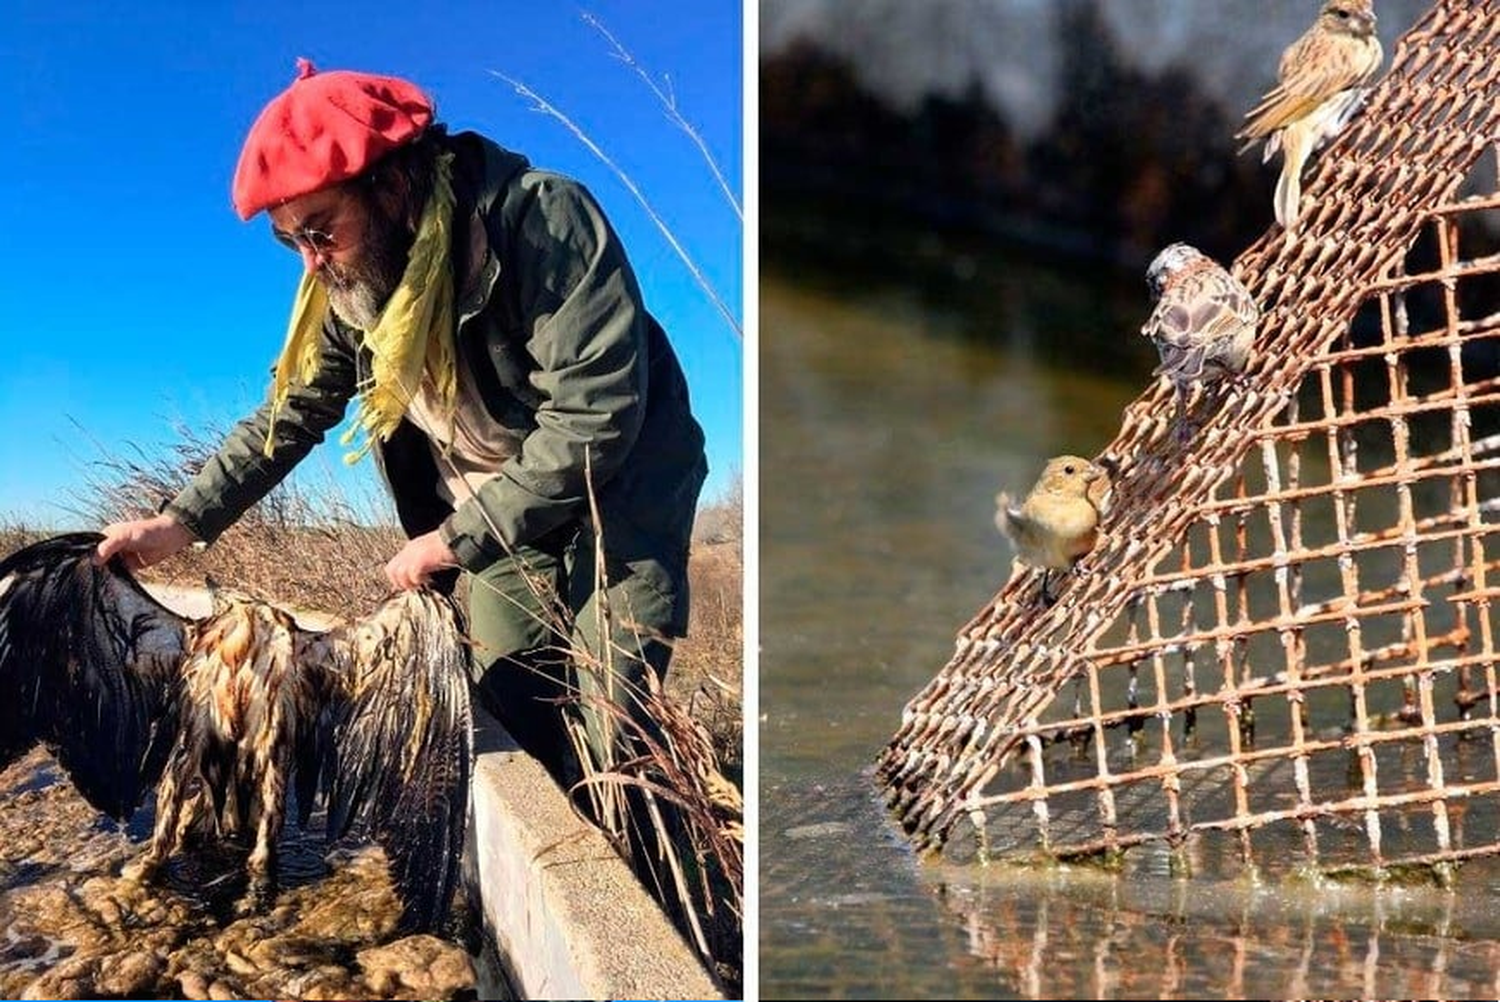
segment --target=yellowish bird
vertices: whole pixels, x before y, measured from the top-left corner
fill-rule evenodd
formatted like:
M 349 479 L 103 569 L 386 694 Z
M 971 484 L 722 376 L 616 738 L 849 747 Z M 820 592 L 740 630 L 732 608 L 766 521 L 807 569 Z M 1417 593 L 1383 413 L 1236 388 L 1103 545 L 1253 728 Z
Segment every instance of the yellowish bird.
M 1289 233 L 1300 215 L 1301 174 L 1309 157 L 1334 137 L 1357 111 L 1383 61 L 1383 51 L 1376 32 L 1377 19 L 1372 0 L 1325 0 L 1314 24 L 1284 51 L 1279 64 L 1277 84 L 1245 115 L 1245 123 L 1235 138 L 1245 141 L 1242 153 L 1264 139 L 1263 160 L 1267 162 L 1279 151 L 1283 160 L 1273 202 L 1276 220 Z
M 1078 559 L 1091 550 L 1097 540 L 1097 527 L 1109 489 L 1108 476 L 1104 468 L 1080 457 L 1065 455 L 1050 459 L 1032 490 L 1018 507 L 1004 490 L 997 495 L 996 526 L 1015 548 L 1020 562 L 1044 570 L 1041 597 L 1047 605 L 1056 599 L 1048 590 L 1053 571 L 1070 571 Z

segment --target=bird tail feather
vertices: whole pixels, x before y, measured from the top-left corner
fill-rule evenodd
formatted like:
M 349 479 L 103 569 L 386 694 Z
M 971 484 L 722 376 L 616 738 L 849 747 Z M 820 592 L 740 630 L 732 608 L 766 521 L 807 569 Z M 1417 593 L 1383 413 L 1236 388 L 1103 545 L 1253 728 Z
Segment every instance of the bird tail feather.
M 1308 134 L 1298 127 L 1283 131 L 1283 166 L 1275 190 L 1273 205 L 1277 222 L 1286 230 L 1291 231 L 1300 214 L 1301 175 L 1316 140 L 1315 135 Z
M 1291 230 L 1299 214 L 1301 189 L 1299 173 L 1288 162 L 1279 176 L 1274 195 L 1274 211 L 1277 222 L 1286 230 Z

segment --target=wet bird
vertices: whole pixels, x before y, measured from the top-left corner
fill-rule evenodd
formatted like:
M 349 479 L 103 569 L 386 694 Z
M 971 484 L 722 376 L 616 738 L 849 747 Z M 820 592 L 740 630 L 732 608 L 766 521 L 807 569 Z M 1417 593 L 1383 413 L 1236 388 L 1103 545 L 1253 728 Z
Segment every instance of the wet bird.
M 1260 312 L 1254 298 L 1239 280 L 1210 258 L 1187 244 L 1175 243 L 1160 251 L 1148 267 L 1147 280 L 1155 306 L 1140 331 L 1157 347 L 1161 363 L 1152 374 L 1169 378 L 1177 392 L 1177 435 L 1185 443 L 1192 435 L 1186 419 L 1187 395 L 1194 382 L 1206 384 L 1241 376 L 1249 360 Z
M 249 841 L 248 889 L 237 905 L 242 914 L 266 905 L 277 883 L 277 843 L 294 789 L 298 824 L 307 826 L 315 802 L 326 804 L 328 840 L 359 833 L 382 845 L 403 904 L 402 929 L 432 930 L 444 919 L 455 887 L 465 834 L 472 749 L 466 649 L 452 603 L 429 591 L 399 593 L 362 621 L 340 623 L 323 632 L 302 629 L 286 611 L 236 593 L 215 592 L 213 612 L 203 620 L 180 617 L 150 596 L 118 562 L 95 566 L 96 533 L 74 533 L 43 540 L 0 561 L 0 770 L 41 742 L 91 806 L 122 821 L 130 817 L 151 788 L 156 790 L 156 824 L 146 852 L 126 866 L 123 876 L 142 881 L 155 876 L 191 833 Z
M 1279 150 L 1284 160 L 1272 203 L 1277 221 L 1290 235 L 1300 214 L 1302 170 L 1309 157 L 1337 134 L 1357 111 L 1383 61 L 1383 51 L 1376 32 L 1377 19 L 1372 0 L 1326 0 L 1314 24 L 1284 51 L 1279 63 L 1277 84 L 1246 114 L 1244 124 L 1235 138 L 1245 140 L 1241 154 L 1264 139 L 1263 161 L 1268 162 Z
M 1042 602 L 1050 604 L 1056 599 L 1048 590 L 1053 571 L 1070 571 L 1078 559 L 1091 550 L 1096 543 L 1098 523 L 1107 498 L 1109 483 L 1105 468 L 1079 457 L 1065 455 L 1050 460 L 1024 502 L 1017 506 L 1004 490 L 997 495 L 996 526 L 1017 551 L 1017 557 L 1023 564 L 1044 569 L 1041 591 Z

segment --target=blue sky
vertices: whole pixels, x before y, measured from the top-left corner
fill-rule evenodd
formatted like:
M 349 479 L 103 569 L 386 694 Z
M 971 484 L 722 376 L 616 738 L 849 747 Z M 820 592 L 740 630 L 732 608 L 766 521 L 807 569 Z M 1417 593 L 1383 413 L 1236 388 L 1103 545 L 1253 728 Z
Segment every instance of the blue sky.
M 9 135 L 0 162 L 1 302 L 0 337 L 0 520 L 62 526 L 78 521 L 57 503 L 82 485 L 101 456 L 165 450 L 179 425 L 226 429 L 259 403 L 282 338 L 300 263 L 270 238 L 264 215 L 242 224 L 230 207 L 230 181 L 244 134 L 264 104 L 292 81 L 299 55 L 325 70 L 352 69 L 406 77 L 428 90 L 449 130 L 476 129 L 543 166 L 577 177 L 598 197 L 623 239 L 650 308 L 667 330 L 687 374 L 696 411 L 707 432 L 711 473 L 704 498 L 718 496 L 742 469 L 743 343 L 618 176 L 559 121 L 539 112 L 496 73 L 522 82 L 570 117 L 637 186 L 736 318 L 742 316 L 742 224 L 693 141 L 670 121 L 655 95 L 582 15 L 593 14 L 658 82 L 666 74 L 683 116 L 696 128 L 738 200 L 742 201 L 742 10 L 738 0 L 593 0 L 587 4 L 518 2 L 332 5 L 303 0 L 232 3 L 91 3 L 0 0 L 0 100 L 9 112 Z M 372 462 L 344 470 L 336 440 L 316 451 L 297 474 L 325 484 L 330 471 L 353 497 L 379 493 Z

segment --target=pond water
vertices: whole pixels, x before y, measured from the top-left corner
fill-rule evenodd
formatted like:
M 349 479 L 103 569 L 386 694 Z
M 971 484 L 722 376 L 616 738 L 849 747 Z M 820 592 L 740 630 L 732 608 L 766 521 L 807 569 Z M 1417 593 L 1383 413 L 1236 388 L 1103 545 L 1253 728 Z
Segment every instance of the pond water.
M 1025 490 L 1049 455 L 1094 455 L 1115 436 L 1122 407 L 1142 389 L 1156 359 L 1135 334 L 1147 308 L 1144 282 L 1123 284 L 1027 263 L 956 258 L 947 268 L 907 282 L 762 267 L 760 289 L 760 786 L 759 981 L 762 997 L 1496 997 L 1500 981 L 1500 864 L 1477 860 L 1460 870 L 1460 890 L 1172 876 L 1165 867 L 1137 866 L 1110 873 L 1085 866 L 1028 870 L 954 865 L 915 858 L 889 821 L 870 770 L 899 724 L 902 707 L 949 660 L 956 633 L 1007 580 L 1012 555 L 991 521 L 997 489 Z

